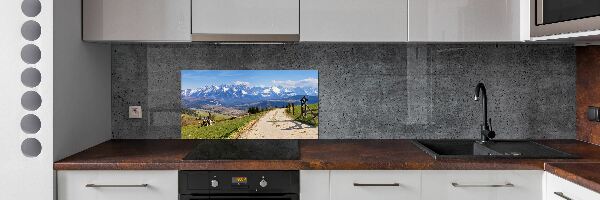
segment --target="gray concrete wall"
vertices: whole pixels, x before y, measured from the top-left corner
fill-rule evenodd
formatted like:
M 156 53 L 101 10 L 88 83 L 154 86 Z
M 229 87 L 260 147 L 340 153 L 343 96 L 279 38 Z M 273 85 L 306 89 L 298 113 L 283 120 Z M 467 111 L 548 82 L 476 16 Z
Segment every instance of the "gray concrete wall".
M 320 139 L 347 138 L 360 139 L 369 138 L 477 138 L 482 116 L 481 103 L 473 101 L 474 87 L 479 81 L 487 85 L 489 100 L 489 114 L 499 138 L 575 138 L 575 48 L 567 45 L 498 44 L 335 44 L 304 43 L 292 45 L 234 45 L 184 44 L 114 45 L 112 55 L 112 126 L 113 138 L 179 138 L 180 83 L 179 70 L 188 69 L 319 69 L 320 109 Z M 144 119 L 127 119 L 127 109 L 128 105 L 143 105 Z

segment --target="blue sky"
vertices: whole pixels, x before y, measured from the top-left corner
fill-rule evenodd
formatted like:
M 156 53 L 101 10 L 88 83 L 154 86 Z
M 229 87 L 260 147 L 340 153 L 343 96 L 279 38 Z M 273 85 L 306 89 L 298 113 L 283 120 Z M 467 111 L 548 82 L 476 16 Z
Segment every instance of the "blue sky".
M 247 84 L 251 86 L 274 86 L 272 85 L 290 87 L 317 87 L 318 71 L 316 70 L 181 70 L 181 89 L 189 89 L 198 88 L 209 85 L 236 84 Z

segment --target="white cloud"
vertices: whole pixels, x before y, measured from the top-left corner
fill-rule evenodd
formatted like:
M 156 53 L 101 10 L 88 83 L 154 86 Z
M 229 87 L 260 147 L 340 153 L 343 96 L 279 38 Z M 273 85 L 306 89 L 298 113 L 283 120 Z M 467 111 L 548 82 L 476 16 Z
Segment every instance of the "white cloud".
M 305 88 L 309 87 L 310 88 L 318 88 L 318 79 L 314 78 L 309 78 L 305 79 L 296 81 L 288 80 L 283 81 L 277 80 L 272 81 L 274 85 L 281 86 L 287 88 L 297 88 L 295 87 Z
M 236 81 L 235 80 L 234 85 L 239 85 L 250 86 L 250 83 L 249 82 L 241 81 Z

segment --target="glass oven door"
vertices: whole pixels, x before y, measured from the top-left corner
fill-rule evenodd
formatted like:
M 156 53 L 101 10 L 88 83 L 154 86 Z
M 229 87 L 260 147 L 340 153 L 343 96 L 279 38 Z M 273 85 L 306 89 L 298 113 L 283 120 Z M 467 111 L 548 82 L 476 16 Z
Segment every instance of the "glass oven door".
M 185 195 L 180 195 L 180 200 L 206 200 L 210 199 L 225 200 L 300 200 L 297 198 L 299 198 L 297 194 L 285 194 L 283 195 L 235 195 L 227 196 L 229 195 L 209 196 Z

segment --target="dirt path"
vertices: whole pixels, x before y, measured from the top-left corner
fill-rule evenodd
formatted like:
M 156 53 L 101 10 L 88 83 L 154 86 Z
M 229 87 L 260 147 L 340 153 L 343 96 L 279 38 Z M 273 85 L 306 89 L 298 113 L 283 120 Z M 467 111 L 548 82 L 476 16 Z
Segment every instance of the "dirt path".
M 268 112 L 263 116 L 248 130 L 240 134 L 239 139 L 318 139 L 318 128 L 295 121 L 285 113 L 285 108 L 278 108 L 280 109 L 275 109 Z

